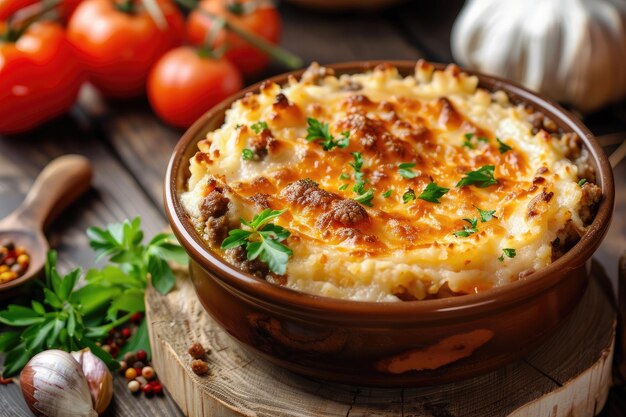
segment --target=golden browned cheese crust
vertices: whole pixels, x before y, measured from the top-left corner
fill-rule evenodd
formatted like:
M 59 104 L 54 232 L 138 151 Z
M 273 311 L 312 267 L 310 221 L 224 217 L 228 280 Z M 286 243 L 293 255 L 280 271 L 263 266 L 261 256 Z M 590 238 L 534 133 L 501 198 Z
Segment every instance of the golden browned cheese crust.
M 375 301 L 391 301 L 478 292 L 516 280 L 549 264 L 585 232 L 601 196 L 577 137 L 560 133 L 554 122 L 527 108 L 512 104 L 504 92 L 489 92 L 477 87 L 477 79 L 452 66 L 436 72 L 430 64 L 420 61 L 413 76 L 401 77 L 393 66 L 384 66 L 367 73 L 336 77 L 331 71 L 313 64 L 300 80 L 291 79 L 286 86 L 264 83 L 259 94 L 250 94 L 233 104 L 221 129 L 209 133 L 191 162 L 189 190 L 180 198 L 205 238 L 216 252 L 229 229 L 242 227 L 239 218 L 250 219 L 265 208 L 287 210 L 275 222 L 292 232 L 286 243 L 293 251 L 284 277 L 271 276 L 271 280 L 301 291 L 334 297 Z M 308 117 L 327 124 L 333 137 L 349 136 L 349 146 L 324 150 L 319 141 L 306 141 Z M 496 183 L 483 187 L 475 185 L 456 186 L 469 172 L 493 165 Z M 231 252 L 222 255 L 232 263 L 256 275 L 267 276 L 268 268 L 245 261 L 245 255 Z M 418 198 L 431 181 L 450 190 L 436 202 Z M 354 189 L 358 178 L 354 153 L 359 153 L 363 162 L 360 172 L 365 182 L 362 190 Z M 454 234 L 471 226 L 466 219 L 477 221 L 475 229 L 466 236 Z M 363 189 L 372 191 L 371 206 L 361 199 Z M 493 217 L 483 222 L 477 208 L 493 212 Z M 400 165 L 409 163 L 410 175 L 401 175 Z M 515 249 L 515 256 L 503 256 L 505 249 Z M 583 176 L 590 181 L 581 187 L 578 183 Z M 241 158 L 245 148 L 252 156 Z M 265 121 L 267 130 L 255 125 Z

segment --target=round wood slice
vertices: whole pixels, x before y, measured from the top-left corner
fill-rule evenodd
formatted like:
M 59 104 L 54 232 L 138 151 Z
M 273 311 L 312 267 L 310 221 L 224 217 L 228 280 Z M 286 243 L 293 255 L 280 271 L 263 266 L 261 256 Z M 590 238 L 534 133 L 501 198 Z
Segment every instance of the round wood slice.
M 290 417 L 327 416 L 347 417 L 366 416 L 430 416 L 437 417 L 460 416 L 594 416 L 601 410 L 606 400 L 611 383 L 611 367 L 615 340 L 616 312 L 607 277 L 594 262 L 590 284 L 582 301 L 559 331 L 541 347 L 520 361 L 481 377 L 456 383 L 425 388 L 381 389 L 341 385 L 308 379 L 272 365 L 240 348 L 206 313 L 197 299 L 191 282 L 185 272 L 180 271 L 176 287 L 169 295 L 163 296 L 150 289 L 146 294 L 147 313 L 154 364 L 160 379 L 183 412 L 189 417 L 222 416 Z M 190 368 L 191 358 L 186 350 L 195 341 L 212 350 L 208 359 L 211 371 L 207 377 L 196 376 Z

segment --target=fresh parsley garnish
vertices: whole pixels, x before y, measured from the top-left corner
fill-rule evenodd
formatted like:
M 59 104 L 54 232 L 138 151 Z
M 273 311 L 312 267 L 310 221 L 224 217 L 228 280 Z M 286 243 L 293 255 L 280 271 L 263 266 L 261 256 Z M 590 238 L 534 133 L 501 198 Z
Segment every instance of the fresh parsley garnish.
M 386 190 L 386 191 L 382 193 L 382 196 L 385 198 L 389 198 L 391 195 L 393 191 L 392 189 L 390 189 Z
M 330 134 L 329 128 L 329 124 L 321 122 L 313 118 L 307 118 L 307 124 L 308 124 L 306 140 L 310 142 L 320 140 L 323 148 L 325 151 L 329 151 L 335 147 L 344 148 L 349 145 L 349 131 L 341 132 L 341 136 L 336 139 Z
M 400 163 L 398 167 L 398 173 L 404 178 L 408 179 L 412 179 L 416 177 L 418 175 L 414 172 L 413 172 L 411 168 L 415 167 L 417 163 Z
M 352 152 L 352 154 L 354 161 L 348 164 L 353 168 L 354 172 L 355 184 L 352 191 L 359 195 L 354 200 L 363 204 L 370 207 L 372 206 L 371 200 L 374 198 L 374 194 L 372 189 L 365 190 L 365 185 L 367 181 L 364 177 L 363 171 L 361 171 L 363 164 L 362 154 L 359 152 Z
M 91 246 L 99 254 L 99 258 L 108 257 L 110 264 L 102 269 L 90 269 L 84 276 L 85 284 L 79 288 L 77 284 L 82 274 L 78 268 L 62 276 L 56 269 L 56 252 L 49 250 L 44 271 L 44 279 L 37 282 L 42 288 L 43 295 L 40 299 L 34 294 L 30 306 L 9 305 L 6 310 L 0 311 L 0 323 L 14 328 L 0 333 L 0 352 L 6 353 L 2 375 L 8 377 L 18 373 L 32 356 L 46 349 L 61 349 L 67 351 L 75 351 L 88 347 L 112 369 L 119 367 L 118 362 L 98 346 L 111 330 L 125 323 L 135 313 L 145 311 L 144 298 L 148 273 L 151 277 L 153 286 L 163 294 L 173 287 L 175 277 L 167 262 L 172 261 L 183 264 L 187 263 L 187 255 L 170 234 L 158 234 L 146 245 L 142 244 L 143 234 L 140 228 L 140 218 L 132 220 L 109 225 L 107 229 L 91 228 L 87 231 Z M 144 321 L 122 349 L 121 354 L 128 348 L 150 350 L 147 334 L 147 328 Z
M 471 185 L 475 185 L 481 188 L 485 188 L 492 185 L 498 184 L 498 181 L 494 177 L 494 171 L 495 167 L 492 165 L 485 165 L 477 170 L 466 173 L 464 177 L 456 184 L 457 187 L 461 187 Z
M 372 189 L 368 189 L 368 190 L 354 198 L 354 200 L 360 203 L 369 207 L 372 207 L 373 205 L 371 201 L 374 197 L 374 193 Z
M 498 138 L 496 136 L 496 139 L 499 145 L 499 150 L 500 154 L 504 154 L 506 152 L 512 150 L 512 147 L 503 142 Z
M 347 189 L 348 185 L 349 184 L 343 184 L 337 188 L 342 191 L 346 189 Z
M 491 220 L 494 216 L 496 210 L 483 210 L 476 206 L 473 206 L 478 210 L 481 220 L 482 223 L 487 222 Z
M 258 134 L 265 130 L 269 129 L 269 128 L 266 122 L 262 121 L 258 121 L 250 126 L 253 131 L 257 134 Z
M 346 173 L 341 173 L 339 177 L 340 180 L 348 180 L 350 179 L 350 175 Z
M 402 196 L 402 198 L 403 204 L 407 204 L 407 203 L 416 199 L 416 197 L 415 192 L 411 189 L 409 188 Z
M 239 229 L 234 229 L 229 231 L 229 236 L 221 243 L 221 248 L 225 250 L 241 246 L 245 246 L 248 260 L 253 260 L 259 258 L 262 262 L 266 263 L 271 271 L 280 275 L 285 275 L 288 259 L 293 254 L 292 250 L 281 242 L 290 237 L 290 232 L 286 229 L 270 222 L 283 214 L 286 210 L 277 210 L 265 209 L 250 221 L 241 219 L 241 223 L 249 228 L 249 230 Z
M 473 133 L 468 133 L 464 135 L 464 138 L 463 147 L 466 147 L 470 149 L 474 149 L 475 147 L 471 141 L 474 135 Z
M 583 178 L 578 181 L 578 185 L 581 187 L 583 187 L 584 184 L 587 183 L 587 179 Z
M 497 259 L 501 262 L 505 261 L 504 260 L 505 256 L 509 258 L 514 258 L 516 255 L 516 249 L 508 248 L 504 248 L 503 251 L 502 255 Z
M 244 148 L 242 151 L 242 159 L 247 160 L 253 160 L 254 158 L 254 153 L 251 149 L 247 148 Z
M 464 218 L 463 220 L 469 223 L 469 227 L 465 225 L 463 230 L 454 232 L 454 235 L 458 237 L 467 237 L 474 233 L 478 232 L 477 226 L 478 220 L 477 218 L 467 219 L 469 218 Z
M 450 189 L 438 186 L 435 182 L 432 182 L 427 185 L 418 198 L 430 202 L 435 203 L 439 203 L 439 199 L 449 191 Z

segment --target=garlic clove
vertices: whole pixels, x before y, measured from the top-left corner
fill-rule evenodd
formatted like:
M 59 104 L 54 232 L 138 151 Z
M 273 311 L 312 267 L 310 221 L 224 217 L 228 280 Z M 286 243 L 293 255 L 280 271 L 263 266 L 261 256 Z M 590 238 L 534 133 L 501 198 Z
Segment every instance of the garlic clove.
M 102 414 L 107 408 L 111 401 L 113 393 L 113 381 L 112 376 L 105 363 L 88 349 L 70 353 L 73 357 L 80 365 L 87 380 L 94 407 L 98 414 Z
M 35 415 L 41 417 L 97 417 L 98 413 L 94 410 L 88 384 L 80 365 L 70 354 L 59 350 L 47 350 L 36 355 L 27 363 L 20 375 L 20 386 L 24 397 L 28 406 Z

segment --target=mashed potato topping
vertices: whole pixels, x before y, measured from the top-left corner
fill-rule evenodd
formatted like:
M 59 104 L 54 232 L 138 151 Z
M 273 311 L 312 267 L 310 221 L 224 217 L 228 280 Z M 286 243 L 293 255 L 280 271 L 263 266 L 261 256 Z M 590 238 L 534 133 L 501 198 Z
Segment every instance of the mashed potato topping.
M 492 92 L 479 88 L 477 79 L 452 66 L 441 72 L 420 60 L 413 76 L 401 77 L 396 68 L 384 65 L 365 73 L 335 76 L 332 71 L 313 64 L 298 81 L 292 77 L 285 86 L 265 82 L 257 94 L 250 94 L 235 102 L 226 113 L 225 123 L 198 144 L 199 152 L 191 159 L 188 189 L 180 199 L 209 246 L 232 264 L 275 283 L 304 292 L 338 298 L 373 301 L 411 300 L 479 292 L 512 282 L 549 264 L 578 241 L 592 220 L 594 207 L 601 197 L 577 136 L 560 132 L 553 122 L 528 108 L 511 103 L 504 91 Z M 220 245 L 231 229 L 242 228 L 240 217 L 248 220 L 266 208 L 286 211 L 273 221 L 292 233 L 284 242 L 293 252 L 284 275 L 273 274 L 259 259 L 252 261 L 239 249 L 220 250 Z M 312 130 L 317 132 L 318 139 L 307 140 Z

